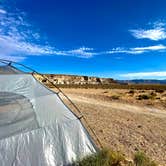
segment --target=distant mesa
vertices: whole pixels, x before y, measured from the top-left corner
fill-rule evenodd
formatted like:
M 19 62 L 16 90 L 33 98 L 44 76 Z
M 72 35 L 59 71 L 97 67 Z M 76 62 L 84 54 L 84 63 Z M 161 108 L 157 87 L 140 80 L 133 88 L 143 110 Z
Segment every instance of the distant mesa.
M 111 78 L 106 78 L 92 77 L 86 76 L 70 75 L 54 74 L 45 74 L 45 75 L 49 80 L 55 84 L 60 85 L 83 85 L 90 84 L 94 85 L 111 84 L 115 84 L 118 82 Z M 36 75 L 37 79 L 43 83 L 48 84 L 49 84 L 48 80 L 38 75 Z
M 102 85 L 119 84 L 127 85 L 134 84 L 166 84 L 166 80 L 148 80 L 144 79 L 130 80 L 115 80 L 112 78 L 106 78 L 94 77 L 84 76 L 74 75 L 56 74 L 47 74 L 43 75 L 45 76 L 52 82 L 57 85 Z M 50 83 L 47 79 L 42 77 L 43 76 L 37 75 L 36 74 L 36 78 L 41 82 L 49 85 Z

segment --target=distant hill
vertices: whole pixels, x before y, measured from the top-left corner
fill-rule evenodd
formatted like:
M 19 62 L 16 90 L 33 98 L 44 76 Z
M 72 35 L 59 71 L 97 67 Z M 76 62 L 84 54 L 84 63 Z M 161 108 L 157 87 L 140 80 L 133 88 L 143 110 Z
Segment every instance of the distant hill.
M 55 84 L 60 85 L 72 85 L 70 84 L 77 85 L 83 85 L 88 84 L 97 85 L 101 85 L 118 84 L 163 84 L 161 85 L 166 84 L 166 79 L 164 80 L 154 80 L 156 79 L 150 80 L 143 79 L 127 80 L 115 80 L 112 78 L 106 78 L 94 77 L 86 76 L 74 75 L 56 74 L 44 74 L 45 76 Z M 45 79 L 38 75 L 36 75 L 37 79 L 44 83 L 49 84 L 49 82 Z
M 118 80 L 116 81 L 120 83 L 135 84 L 166 84 L 166 78 L 165 80 L 161 80 L 149 79 L 150 80 L 146 79 L 136 79 L 132 80 Z
M 97 85 L 110 84 L 117 84 L 118 82 L 111 78 L 105 78 L 93 77 L 85 76 L 71 75 L 55 74 L 45 74 L 46 77 L 55 84 L 60 85 L 71 85 L 69 84 L 79 85 L 92 84 L 96 85 L 99 84 Z M 38 79 L 42 82 L 48 84 L 50 83 L 45 79 L 38 75 L 36 75 L 37 79 Z

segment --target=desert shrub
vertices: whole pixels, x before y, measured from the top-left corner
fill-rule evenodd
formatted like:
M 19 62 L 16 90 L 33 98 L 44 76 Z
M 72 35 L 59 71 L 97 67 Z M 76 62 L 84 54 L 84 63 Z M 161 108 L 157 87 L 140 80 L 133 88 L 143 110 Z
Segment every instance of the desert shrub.
M 150 94 L 150 98 L 153 99 L 155 99 L 157 95 L 155 92 L 151 92 Z
M 131 90 L 127 93 L 132 94 L 136 93 L 135 92 L 134 90 Z
M 120 163 L 124 162 L 125 158 L 124 160 L 123 154 L 122 156 L 119 152 L 115 152 L 111 150 L 104 149 L 95 154 L 90 155 L 86 157 L 81 160 L 76 161 L 73 165 L 74 166 L 119 166 L 123 165 Z
M 136 153 L 134 157 L 134 162 L 136 166 L 157 166 L 157 165 L 154 161 L 150 160 L 150 158 L 145 155 L 145 153 L 139 151 L 137 152 Z
M 158 93 L 163 93 L 165 91 L 161 89 L 159 89 L 154 90 Z
M 114 95 L 110 97 L 112 98 L 110 99 L 117 100 L 121 97 L 120 96 Z
M 151 99 L 151 96 L 146 94 L 142 94 L 137 97 L 138 100 L 143 100 L 141 99 L 146 100 Z

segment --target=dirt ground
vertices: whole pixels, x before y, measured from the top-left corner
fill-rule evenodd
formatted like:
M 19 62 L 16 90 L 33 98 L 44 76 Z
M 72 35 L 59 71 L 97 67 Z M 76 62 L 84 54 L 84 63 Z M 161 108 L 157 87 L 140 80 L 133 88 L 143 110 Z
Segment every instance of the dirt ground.
M 126 157 L 131 158 L 134 153 L 139 150 L 143 151 L 150 157 L 159 163 L 159 164 L 166 165 L 166 92 L 159 92 L 147 90 L 148 91 L 134 90 L 135 91 L 116 89 L 62 89 L 69 97 L 78 107 L 87 119 L 88 119 L 89 123 L 96 133 L 100 139 L 104 147 L 111 148 L 117 151 L 120 151 L 126 155 Z M 154 96 L 147 99 L 138 98 L 143 95 L 141 94 Z

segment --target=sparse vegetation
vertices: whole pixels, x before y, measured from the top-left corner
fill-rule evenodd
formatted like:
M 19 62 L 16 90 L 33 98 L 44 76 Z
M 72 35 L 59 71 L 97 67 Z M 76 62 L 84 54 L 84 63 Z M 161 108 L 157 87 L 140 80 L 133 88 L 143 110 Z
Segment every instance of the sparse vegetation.
M 147 94 L 140 94 L 139 96 L 138 94 L 137 100 L 143 100 L 141 99 L 146 100 L 151 99 L 151 96 Z
M 116 95 L 112 95 L 111 98 L 113 100 L 119 100 L 120 96 Z
M 131 90 L 127 93 L 132 94 L 136 93 L 135 92 L 134 90 Z
M 139 100 L 145 100 L 152 99 L 156 99 L 157 95 L 156 93 L 152 91 L 151 93 L 147 94 L 139 94 L 136 99 Z
M 91 88 L 96 89 L 125 89 L 138 90 L 142 90 L 143 93 L 145 89 L 146 90 L 156 90 L 156 92 L 161 93 L 163 93 L 166 89 L 166 85 L 160 85 L 156 84 L 158 85 L 152 84 L 154 85 L 142 84 L 133 84 L 129 85 L 121 84 L 106 84 L 100 85 L 102 84 L 95 85 L 91 84 L 81 85 L 72 84 L 66 85 L 62 84 L 64 85 L 57 85 L 58 87 L 63 88 L 82 88 L 87 89 Z M 48 85 L 51 89 L 53 86 L 48 84 Z
M 165 91 L 161 89 L 159 89 L 154 90 L 158 93 L 163 93 Z
M 154 161 L 150 160 L 150 158 L 146 156 L 146 154 L 142 152 L 138 151 L 135 155 L 134 158 L 134 162 L 136 166 L 157 166 L 157 165 Z
M 152 91 L 150 94 L 152 96 L 156 96 L 156 93 Z
M 74 166 L 121 166 L 123 162 L 124 164 L 125 159 L 123 155 L 120 154 L 122 153 L 111 151 L 113 150 L 110 150 L 104 149 L 95 154 L 93 154 L 84 158 L 81 160 L 75 161 L 77 162 L 72 165 Z
M 95 154 L 90 155 L 80 160 L 76 161 L 73 165 L 74 166 L 157 166 L 157 164 L 148 157 L 147 157 L 145 153 L 141 152 L 138 151 L 134 156 L 134 159 L 132 160 L 126 160 L 124 156 L 119 152 L 111 151 L 113 150 L 104 149 Z

